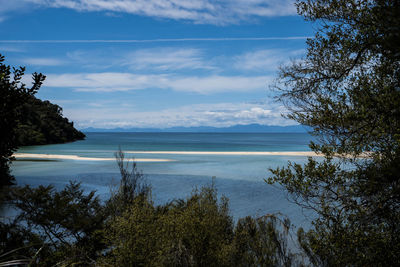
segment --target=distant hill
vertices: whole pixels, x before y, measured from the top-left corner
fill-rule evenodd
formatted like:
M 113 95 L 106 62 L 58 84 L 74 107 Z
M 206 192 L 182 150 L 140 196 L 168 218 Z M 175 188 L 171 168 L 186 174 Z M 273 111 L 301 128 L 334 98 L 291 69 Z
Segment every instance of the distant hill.
M 182 127 L 160 128 L 115 128 L 111 129 L 95 128 L 87 128 L 81 130 L 84 132 L 184 132 L 207 133 L 267 133 L 303 133 L 307 132 L 307 128 L 301 125 L 289 126 L 273 126 L 254 124 L 250 124 L 246 125 L 236 125 L 228 127 L 213 127 L 209 126 L 189 127 Z
M 19 146 L 61 143 L 84 139 L 86 135 L 74 128 L 73 122 L 69 122 L 69 119 L 63 117 L 61 107 L 48 101 L 43 101 L 31 95 L 24 104 L 19 109 L 20 116 L 19 117 L 17 132 L 17 138 Z

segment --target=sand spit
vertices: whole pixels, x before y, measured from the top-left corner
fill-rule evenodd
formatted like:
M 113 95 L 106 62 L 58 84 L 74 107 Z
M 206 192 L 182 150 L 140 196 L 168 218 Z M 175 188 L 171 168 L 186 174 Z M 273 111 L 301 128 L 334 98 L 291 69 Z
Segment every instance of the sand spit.
M 16 158 L 21 158 L 28 159 L 26 158 L 37 159 L 65 159 L 70 160 L 91 161 L 115 161 L 115 158 L 103 158 L 83 157 L 75 155 L 66 155 L 48 154 L 44 154 L 22 153 L 15 153 L 13 156 Z M 136 163 L 137 162 L 168 162 L 173 161 L 175 160 L 166 159 L 144 158 L 135 158 Z
M 317 156 L 324 156 L 321 154 L 315 154 L 317 153 L 311 151 L 299 152 L 289 152 L 291 151 L 283 152 L 260 152 L 238 151 L 220 151 L 216 152 L 212 151 L 124 151 L 125 153 L 134 154 L 164 154 L 187 155 L 231 155 L 260 156 L 312 156 L 310 157 Z

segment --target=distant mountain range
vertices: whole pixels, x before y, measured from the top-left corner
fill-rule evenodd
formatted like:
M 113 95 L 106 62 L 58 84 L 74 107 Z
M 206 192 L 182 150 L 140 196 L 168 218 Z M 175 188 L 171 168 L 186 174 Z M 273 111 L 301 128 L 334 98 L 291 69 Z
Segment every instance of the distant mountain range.
M 228 127 L 213 127 L 209 126 L 189 127 L 181 127 L 159 128 L 114 128 L 112 129 L 96 128 L 88 127 L 90 128 L 81 129 L 81 131 L 86 132 L 183 132 L 206 133 L 304 133 L 308 131 L 306 126 L 301 125 L 289 126 L 272 126 L 256 124 L 249 124 L 247 125 L 236 125 Z

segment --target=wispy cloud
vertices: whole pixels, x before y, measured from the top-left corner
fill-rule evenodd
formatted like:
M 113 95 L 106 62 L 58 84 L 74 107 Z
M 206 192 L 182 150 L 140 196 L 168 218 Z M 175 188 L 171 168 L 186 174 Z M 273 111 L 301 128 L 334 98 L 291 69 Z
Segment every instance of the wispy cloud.
M 32 5 L 28 3 L 24 0 L 0 0 L 0 23 L 4 21 L 10 17 L 10 13 L 13 12 L 24 12 L 28 10 L 30 5 L 32 8 Z
M 227 92 L 248 92 L 260 90 L 266 90 L 271 82 L 272 78 L 268 76 L 258 76 L 254 77 L 238 76 L 226 76 L 212 75 L 214 76 L 200 77 L 195 77 L 173 78 L 168 81 L 167 86 L 172 89 L 178 91 L 194 92 L 199 93 L 205 94 Z
M 259 50 L 246 53 L 235 58 L 235 63 L 234 65 L 237 69 L 253 71 L 272 71 L 277 70 L 279 66 L 286 63 L 290 60 L 300 56 L 304 54 L 305 50 L 294 50 L 272 49 L 267 50 Z
M 48 74 L 44 86 L 53 87 L 57 87 L 72 88 L 78 91 L 107 92 L 136 90 L 149 88 L 154 84 L 160 83 L 163 79 L 163 75 L 141 75 L 126 73 L 104 72 L 106 73 L 61 74 Z
M 21 48 L 13 46 L 7 45 L 3 45 L 5 46 L 0 46 L 0 52 L 25 52 L 25 50 Z
M 125 91 L 147 89 L 155 88 L 162 89 L 170 89 L 176 91 L 189 92 L 193 92 L 201 94 L 209 94 L 225 92 L 247 92 L 267 89 L 268 84 L 272 81 L 272 77 L 266 76 L 257 76 L 253 77 L 239 76 L 223 76 L 215 75 L 202 77 L 192 76 L 179 76 L 163 74 L 145 75 L 140 74 L 124 73 L 106 72 L 104 73 L 68 74 L 48 74 L 44 85 L 50 87 L 62 87 L 74 89 L 78 91 L 95 92 L 106 92 Z
M 44 66 L 56 66 L 63 65 L 65 62 L 59 59 L 51 58 L 23 58 L 21 61 L 25 64 L 29 65 Z
M 89 12 L 96 11 L 119 13 L 125 13 L 146 16 L 178 20 L 185 20 L 203 24 L 230 24 L 260 17 L 283 16 L 292 15 L 296 14 L 296 10 L 293 4 L 293 0 L 233 0 L 229 1 L 223 0 L 167 0 L 163 1 L 155 0 L 24 0 L 42 6 L 56 8 L 67 8 L 76 10 Z
M 132 69 L 150 69 L 160 71 L 187 69 L 212 69 L 214 68 L 204 61 L 202 53 L 199 49 L 185 48 L 181 49 L 171 48 L 154 48 L 152 49 L 144 49 L 133 52 L 123 56 L 123 59 L 118 59 L 114 64 L 121 66 L 128 66 Z
M 183 106 L 155 111 L 140 111 L 129 108 L 121 107 L 113 107 L 105 108 L 89 107 L 81 109 L 73 109 L 65 111 L 66 115 L 75 121 L 75 125 L 81 128 L 92 127 L 105 128 L 126 127 L 154 127 L 161 128 L 179 126 L 195 127 L 196 126 L 205 126 L 226 127 L 238 124 L 248 124 L 257 123 L 263 125 L 291 125 L 295 124 L 294 122 L 283 118 L 281 114 L 286 113 L 285 108 L 279 104 L 272 102 L 262 104 L 237 102 L 237 103 L 198 104 L 187 106 Z
M 118 67 L 127 67 L 127 69 L 135 71 L 148 71 L 152 73 L 179 72 L 184 72 L 188 70 L 200 70 L 207 71 L 214 74 L 233 69 L 241 71 L 262 72 L 276 71 L 280 65 L 288 62 L 292 59 L 298 58 L 304 54 L 304 50 L 275 49 L 251 51 L 236 55 L 226 56 L 222 55 L 214 56 L 207 55 L 206 51 L 197 48 L 185 47 L 182 48 L 158 46 L 153 48 L 128 51 L 120 51 L 112 49 L 106 50 L 78 50 L 67 53 L 67 60 L 91 69 L 103 70 Z

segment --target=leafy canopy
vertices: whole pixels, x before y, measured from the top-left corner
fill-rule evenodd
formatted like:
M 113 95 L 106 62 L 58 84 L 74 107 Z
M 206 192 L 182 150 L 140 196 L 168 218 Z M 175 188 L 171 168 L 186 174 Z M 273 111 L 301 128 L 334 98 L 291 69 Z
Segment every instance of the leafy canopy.
M 313 150 L 326 156 L 322 162 L 311 159 L 304 166 L 290 162 L 288 167 L 272 170 L 273 176 L 267 181 L 271 183 L 277 182 L 285 186 L 292 198 L 299 204 L 316 212 L 318 216 L 309 232 L 300 231 L 299 236 L 305 250 L 316 265 L 400 265 L 397 253 L 400 249 L 400 149 L 400 1 L 368 0 L 309 0 L 297 2 L 298 13 L 308 20 L 315 23 L 318 29 L 314 37 L 307 40 L 307 53 L 305 58 L 280 69 L 280 83 L 276 86 L 281 92 L 279 99 L 286 105 L 290 112 L 288 117 L 304 125 L 310 126 L 318 141 L 309 145 Z

